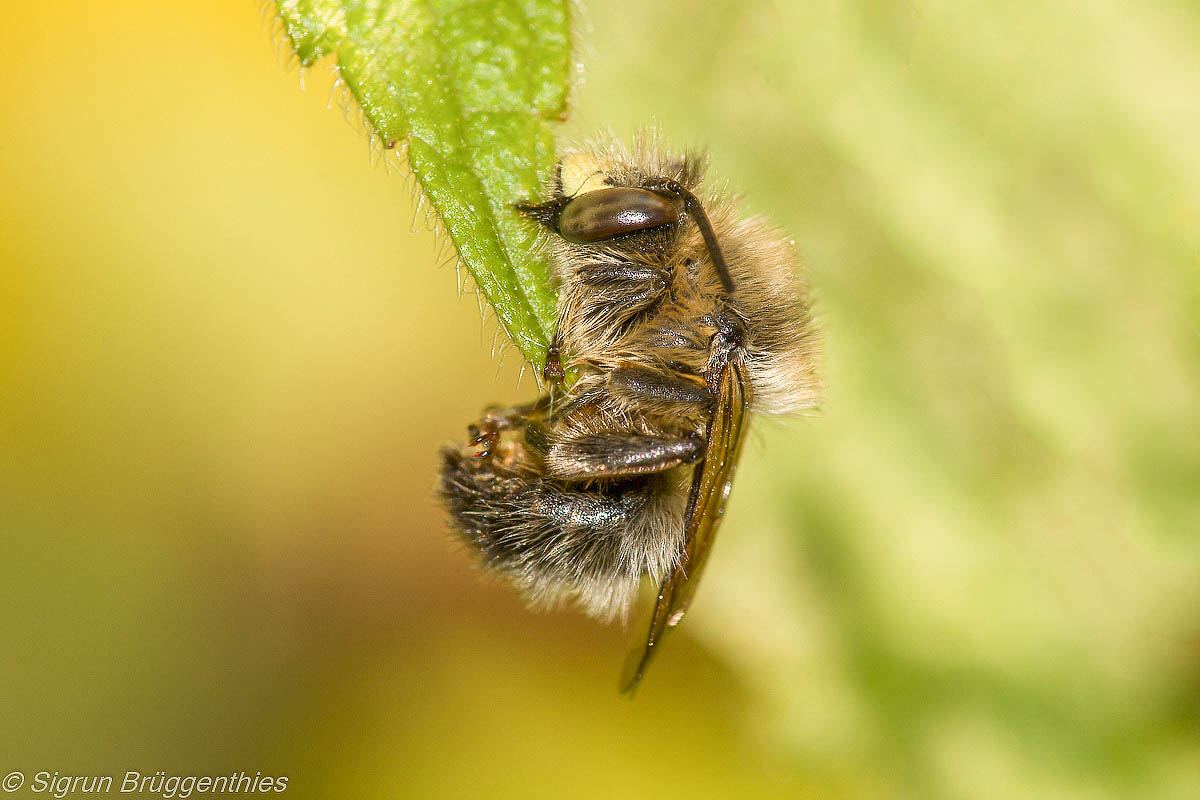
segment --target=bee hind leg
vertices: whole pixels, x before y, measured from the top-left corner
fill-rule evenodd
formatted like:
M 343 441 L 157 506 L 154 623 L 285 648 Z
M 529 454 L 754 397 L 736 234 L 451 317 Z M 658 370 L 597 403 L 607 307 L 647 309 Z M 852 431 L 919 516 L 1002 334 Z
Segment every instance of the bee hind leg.
M 694 463 L 702 457 L 704 450 L 704 438 L 695 432 L 675 432 L 660 434 L 644 434 L 629 432 L 608 432 L 563 435 L 540 423 L 531 423 L 526 430 L 526 444 L 544 460 L 547 477 L 568 481 L 618 478 L 662 472 L 686 464 Z

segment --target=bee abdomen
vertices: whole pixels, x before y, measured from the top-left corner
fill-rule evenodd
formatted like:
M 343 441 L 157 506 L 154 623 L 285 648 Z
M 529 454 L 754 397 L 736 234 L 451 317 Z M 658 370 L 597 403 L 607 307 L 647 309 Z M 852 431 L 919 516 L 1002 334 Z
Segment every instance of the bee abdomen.
M 600 481 L 585 485 L 549 480 L 527 472 L 503 470 L 490 461 L 449 448 L 443 449 L 440 493 L 461 538 L 479 554 L 482 566 L 509 579 L 534 605 L 553 606 L 572 599 L 592 616 L 611 618 L 625 615 L 643 575 L 659 576 L 672 568 L 680 556 L 684 499 L 666 475 L 657 474 L 616 481 Z

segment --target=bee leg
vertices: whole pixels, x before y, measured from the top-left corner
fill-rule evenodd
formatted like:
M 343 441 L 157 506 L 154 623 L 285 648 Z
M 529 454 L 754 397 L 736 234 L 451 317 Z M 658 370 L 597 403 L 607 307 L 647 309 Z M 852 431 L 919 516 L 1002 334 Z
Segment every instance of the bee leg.
M 543 371 L 543 379 L 552 385 L 561 383 L 565 375 L 561 362 L 561 354 L 562 336 L 561 329 L 557 325 L 548 348 L 546 361 Z
M 560 435 L 542 423 L 530 423 L 526 430 L 526 444 L 544 460 L 547 477 L 568 481 L 627 477 L 661 472 L 698 461 L 704 453 L 704 438 L 696 432 L 681 432 L 659 435 L 618 432 Z
M 575 271 L 579 286 L 587 288 L 570 305 L 576 309 L 575 314 L 586 318 L 600 315 L 612 315 L 614 309 L 622 310 L 616 316 L 620 319 L 632 317 L 656 305 L 669 292 L 672 276 L 669 270 L 656 266 L 624 263 L 589 263 Z M 564 371 L 561 361 L 562 325 L 560 320 L 548 349 L 543 378 L 556 383 L 563 379 Z
M 666 288 L 671 278 L 671 272 L 663 267 L 625 262 L 611 263 L 587 263 L 575 271 L 581 283 L 594 289 L 617 288 L 631 285 L 636 286 L 655 285 L 661 290 Z
M 604 328 L 614 332 L 633 319 L 657 307 L 671 292 L 672 272 L 661 266 L 627 263 L 602 263 L 589 262 L 575 269 L 571 278 L 565 283 L 560 305 L 560 324 L 565 324 L 568 330 L 580 325 Z
M 482 458 L 489 457 L 499 443 L 502 432 L 523 427 L 530 418 L 543 415 L 550 406 L 550 397 L 546 395 L 531 403 L 508 408 L 492 407 L 485 409 L 480 420 L 468 426 L 469 445 L 480 448 L 476 455 Z
M 640 366 L 624 366 L 611 371 L 608 378 L 610 392 L 638 402 L 644 408 L 650 403 L 662 414 L 681 406 L 685 407 L 706 409 L 712 406 L 714 398 L 706 383 L 699 376 L 691 377 L 682 373 L 657 370 Z
M 522 427 L 528 419 L 542 416 L 550 407 L 550 395 L 543 395 L 533 402 L 521 405 L 506 408 L 498 406 L 490 406 L 484 410 L 481 423 L 493 426 L 500 430 L 508 430 Z
M 589 307 L 611 309 L 615 304 L 636 312 L 648 308 L 666 294 L 670 288 L 672 276 L 670 271 L 662 267 L 628 263 L 588 263 L 577 270 L 575 274 L 580 284 L 588 288 L 586 299 Z

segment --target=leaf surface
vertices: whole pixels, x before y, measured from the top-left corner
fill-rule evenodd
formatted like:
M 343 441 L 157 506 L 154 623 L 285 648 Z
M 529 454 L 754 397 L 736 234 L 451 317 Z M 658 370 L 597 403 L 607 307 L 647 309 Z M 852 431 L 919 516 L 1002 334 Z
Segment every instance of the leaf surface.
M 329 54 L 334 57 L 342 80 L 378 136 L 387 144 L 405 144 L 408 163 L 433 205 L 461 258 L 514 342 L 535 368 L 541 368 L 554 322 L 555 296 L 549 285 L 548 265 L 536 248 L 536 230 L 512 209 L 515 202 L 540 196 L 556 161 L 554 124 L 566 117 L 570 60 L 568 0 L 277 0 L 276 5 L 301 65 L 308 67 Z

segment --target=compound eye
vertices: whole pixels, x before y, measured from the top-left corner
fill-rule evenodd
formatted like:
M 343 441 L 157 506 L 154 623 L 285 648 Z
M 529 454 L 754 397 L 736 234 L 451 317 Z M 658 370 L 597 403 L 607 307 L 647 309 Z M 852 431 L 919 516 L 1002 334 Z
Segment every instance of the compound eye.
M 645 189 L 629 187 L 616 187 L 588 192 L 569 201 L 561 211 L 558 221 L 558 232 L 566 240 L 575 243 L 589 243 L 604 240 L 677 222 L 682 212 L 682 203 Z

